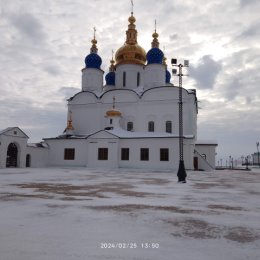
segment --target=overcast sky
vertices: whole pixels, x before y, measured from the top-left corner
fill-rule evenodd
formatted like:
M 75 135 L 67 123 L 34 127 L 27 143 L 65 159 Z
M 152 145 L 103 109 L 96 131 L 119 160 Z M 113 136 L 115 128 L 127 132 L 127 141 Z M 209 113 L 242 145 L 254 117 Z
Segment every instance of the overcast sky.
M 260 0 L 196 0 L 134 0 L 134 6 L 139 44 L 148 51 L 150 47 L 156 18 L 161 50 L 165 46 L 165 54 L 168 58 L 168 66 L 172 57 L 190 60 L 189 77 L 184 78 L 184 88 L 196 88 L 199 101 L 198 128 L 198 138 L 218 141 L 217 159 L 223 158 L 223 164 L 230 154 L 234 159 L 256 152 L 256 142 L 260 140 Z M 0 130 L 10 126 L 18 126 L 30 136 L 30 141 L 40 141 L 42 137 L 50 137 L 60 135 L 66 126 L 66 99 L 81 89 L 81 70 L 84 66 L 84 58 L 89 52 L 93 35 L 93 26 L 97 28 L 97 35 L 99 54 L 103 59 L 102 68 L 107 73 L 112 49 L 116 50 L 124 43 L 128 20 L 131 10 L 130 0 L 9 0 L 0 0 L 0 111 Z

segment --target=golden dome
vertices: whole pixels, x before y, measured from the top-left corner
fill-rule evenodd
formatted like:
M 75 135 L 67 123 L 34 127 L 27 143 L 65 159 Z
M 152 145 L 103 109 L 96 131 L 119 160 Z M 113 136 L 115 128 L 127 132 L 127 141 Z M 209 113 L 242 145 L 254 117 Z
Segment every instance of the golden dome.
M 140 46 L 137 44 L 132 45 L 125 43 L 123 46 L 118 49 L 115 55 L 116 63 L 116 65 L 123 64 L 137 64 L 144 65 L 146 62 L 146 53 L 144 49 Z
M 110 109 L 112 110 L 108 110 L 106 113 L 106 116 L 109 117 L 117 116 L 121 116 L 123 114 L 118 110 L 114 109 Z
M 146 62 L 146 53 L 144 49 L 137 43 L 137 30 L 134 28 L 136 27 L 134 23 L 136 20 L 132 12 L 131 15 L 128 20 L 129 22 L 128 29 L 126 32 L 126 41 L 124 45 L 118 49 L 115 55 L 116 65 L 116 66 L 120 64 L 137 64 L 144 65 Z

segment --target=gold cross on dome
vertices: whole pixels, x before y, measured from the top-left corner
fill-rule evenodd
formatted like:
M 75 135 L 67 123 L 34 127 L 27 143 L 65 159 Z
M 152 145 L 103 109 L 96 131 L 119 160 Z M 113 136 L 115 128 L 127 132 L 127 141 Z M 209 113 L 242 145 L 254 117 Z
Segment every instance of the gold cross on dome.
M 133 7 L 134 5 L 133 0 L 131 0 L 131 14 L 133 14 Z
M 94 33 L 94 38 L 95 40 L 96 33 L 96 29 L 97 28 L 93 27 Z

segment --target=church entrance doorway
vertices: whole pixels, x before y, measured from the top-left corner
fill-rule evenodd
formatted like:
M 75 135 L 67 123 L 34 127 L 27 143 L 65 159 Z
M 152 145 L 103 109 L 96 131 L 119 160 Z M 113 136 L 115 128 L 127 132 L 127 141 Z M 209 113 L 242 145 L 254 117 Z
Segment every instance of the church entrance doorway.
M 198 170 L 198 157 L 194 157 L 194 163 L 193 161 L 194 165 L 194 170 Z
M 10 143 L 8 147 L 7 152 L 6 167 L 17 167 L 18 151 L 17 145 L 14 143 Z

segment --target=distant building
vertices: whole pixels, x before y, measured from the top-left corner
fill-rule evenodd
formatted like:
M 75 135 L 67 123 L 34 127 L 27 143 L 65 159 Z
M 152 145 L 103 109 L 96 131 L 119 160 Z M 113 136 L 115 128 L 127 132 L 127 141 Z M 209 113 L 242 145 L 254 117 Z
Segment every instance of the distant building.
M 137 32 L 135 23 L 136 19 L 131 12 L 125 43 L 115 54 L 115 61 L 112 57 L 110 70 L 105 77 L 105 85 L 103 81 L 104 72 L 101 68 L 102 60 L 98 54 L 97 41 L 94 35 L 90 52 L 85 59 L 85 66 L 82 70 L 82 90 L 68 100 L 67 126 L 63 134 L 53 138 L 44 138 L 40 144 L 29 144 L 27 135 L 18 127 L 7 128 L 0 132 L 0 167 L 33 167 L 56 166 L 80 166 L 94 168 L 98 167 L 111 168 L 142 168 L 177 169 L 179 164 L 178 92 L 179 88 L 170 83 L 171 74 L 167 69 L 166 58 L 159 46 L 158 33 L 154 30 L 151 49 L 147 52 L 137 43 Z M 216 141 L 197 141 L 197 115 L 198 111 L 196 89 L 182 89 L 183 100 L 184 144 L 184 160 L 186 169 L 197 169 L 210 170 L 215 167 L 215 150 L 217 145 Z
M 252 164 L 255 165 L 260 165 L 260 151 L 259 153 L 257 152 L 256 152 L 252 154 Z

